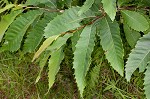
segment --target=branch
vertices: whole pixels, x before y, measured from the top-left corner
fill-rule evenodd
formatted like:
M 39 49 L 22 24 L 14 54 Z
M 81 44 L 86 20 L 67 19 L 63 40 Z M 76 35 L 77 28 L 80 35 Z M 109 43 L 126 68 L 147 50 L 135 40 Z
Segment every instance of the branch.
M 138 10 L 138 9 L 146 11 L 150 11 L 150 7 L 143 7 L 131 6 L 125 6 L 117 9 L 118 11 L 123 10 Z

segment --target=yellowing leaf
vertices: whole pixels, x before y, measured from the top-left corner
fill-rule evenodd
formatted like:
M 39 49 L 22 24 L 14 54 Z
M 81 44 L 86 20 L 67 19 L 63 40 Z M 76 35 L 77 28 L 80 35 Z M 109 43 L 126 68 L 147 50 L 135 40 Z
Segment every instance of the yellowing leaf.
M 36 80 L 36 83 L 39 81 L 41 73 L 44 67 L 47 62 L 48 59 L 51 54 L 54 55 L 54 53 L 57 54 L 54 52 L 58 52 L 56 51 L 62 49 L 62 45 L 63 47 L 66 43 L 66 42 L 68 39 L 69 38 L 73 35 L 71 34 L 67 34 L 62 37 L 59 37 L 56 41 L 52 42 L 54 43 L 50 45 L 43 54 L 45 54 L 41 56 L 43 57 L 40 57 L 40 62 L 39 63 L 40 67 L 40 71 L 38 76 Z M 52 86 L 52 83 L 51 84 Z
M 62 37 L 60 37 L 55 41 L 54 41 L 52 45 L 47 48 L 46 50 L 48 50 L 52 52 L 57 50 L 61 48 L 65 43 L 66 45 L 66 41 L 73 35 L 71 34 L 66 34 Z
M 35 54 L 32 61 L 33 61 L 37 58 L 38 58 L 40 54 L 44 51 L 45 51 L 45 50 L 53 41 L 57 39 L 60 35 L 56 35 L 52 36 L 45 40 L 42 45 L 41 45 L 39 49 Z

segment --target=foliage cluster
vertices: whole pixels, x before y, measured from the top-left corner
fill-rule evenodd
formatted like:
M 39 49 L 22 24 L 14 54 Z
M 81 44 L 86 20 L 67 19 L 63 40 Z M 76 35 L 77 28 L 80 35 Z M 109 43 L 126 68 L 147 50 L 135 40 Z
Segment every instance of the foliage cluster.
M 0 27 L 0 41 L 1 43 L 0 52 L 8 51 L 13 52 L 21 51 L 21 55 L 25 55 L 29 53 L 34 53 L 34 58 L 33 56 L 32 62 L 36 61 L 40 66 L 40 72 L 35 82 L 38 82 L 42 73 L 44 66 L 48 64 L 48 86 L 49 84 L 48 92 L 53 85 L 55 81 L 55 77 L 58 72 L 60 68 L 60 65 L 67 56 L 64 52 L 66 47 L 71 46 L 71 53 L 73 61 L 73 66 L 75 79 L 80 93 L 81 97 L 83 97 L 83 93 L 86 86 L 89 82 L 94 83 L 93 84 L 97 82 L 96 78 L 100 70 L 99 65 L 104 62 L 104 59 L 106 59 L 115 71 L 123 77 L 125 73 L 125 77 L 129 82 L 132 75 L 136 69 L 139 69 L 139 72 L 145 72 L 144 83 L 144 87 L 146 98 L 150 99 L 150 81 L 149 77 L 150 73 L 150 63 L 149 65 L 150 57 L 150 20 L 149 18 L 150 14 L 149 10 L 150 0 L 86 0 L 83 5 L 79 0 L 29 0 L 21 2 L 17 1 L 13 3 L 5 0 L 0 0 L 1 6 L 0 12 L 1 16 Z M 93 63 L 93 56 L 95 51 L 96 43 L 100 40 L 99 48 L 104 49 L 95 52 L 99 53 L 100 51 L 102 57 L 100 57 L 100 63 L 95 61 Z M 127 47 L 125 41 L 127 41 L 130 47 Z M 90 79 L 87 79 L 87 76 L 90 76 Z

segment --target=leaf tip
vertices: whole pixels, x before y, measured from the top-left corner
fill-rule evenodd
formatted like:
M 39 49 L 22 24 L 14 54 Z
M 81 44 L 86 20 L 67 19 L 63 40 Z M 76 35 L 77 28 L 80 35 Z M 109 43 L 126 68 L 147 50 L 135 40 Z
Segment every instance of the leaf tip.
M 126 74 L 126 77 L 125 77 L 128 83 L 129 81 L 130 83 L 130 79 L 131 77 L 130 76 Z

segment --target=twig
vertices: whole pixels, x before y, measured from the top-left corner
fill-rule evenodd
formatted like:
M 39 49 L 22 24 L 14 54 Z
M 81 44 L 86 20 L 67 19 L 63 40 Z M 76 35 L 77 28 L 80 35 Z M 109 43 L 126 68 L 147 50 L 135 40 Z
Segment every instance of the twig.
M 68 31 L 66 32 L 61 33 L 62 36 L 69 33 L 75 33 L 80 30 L 87 26 L 87 25 L 91 25 L 92 24 L 99 19 L 105 17 L 106 14 L 105 13 L 101 16 L 97 16 L 95 19 L 88 23 L 77 28 L 78 29 Z
M 44 8 L 32 6 L 19 5 L 16 6 L 21 7 L 27 9 L 39 9 L 44 10 L 50 12 L 58 12 L 63 13 L 64 11 L 65 10 L 55 9 L 57 10 L 53 9 Z

